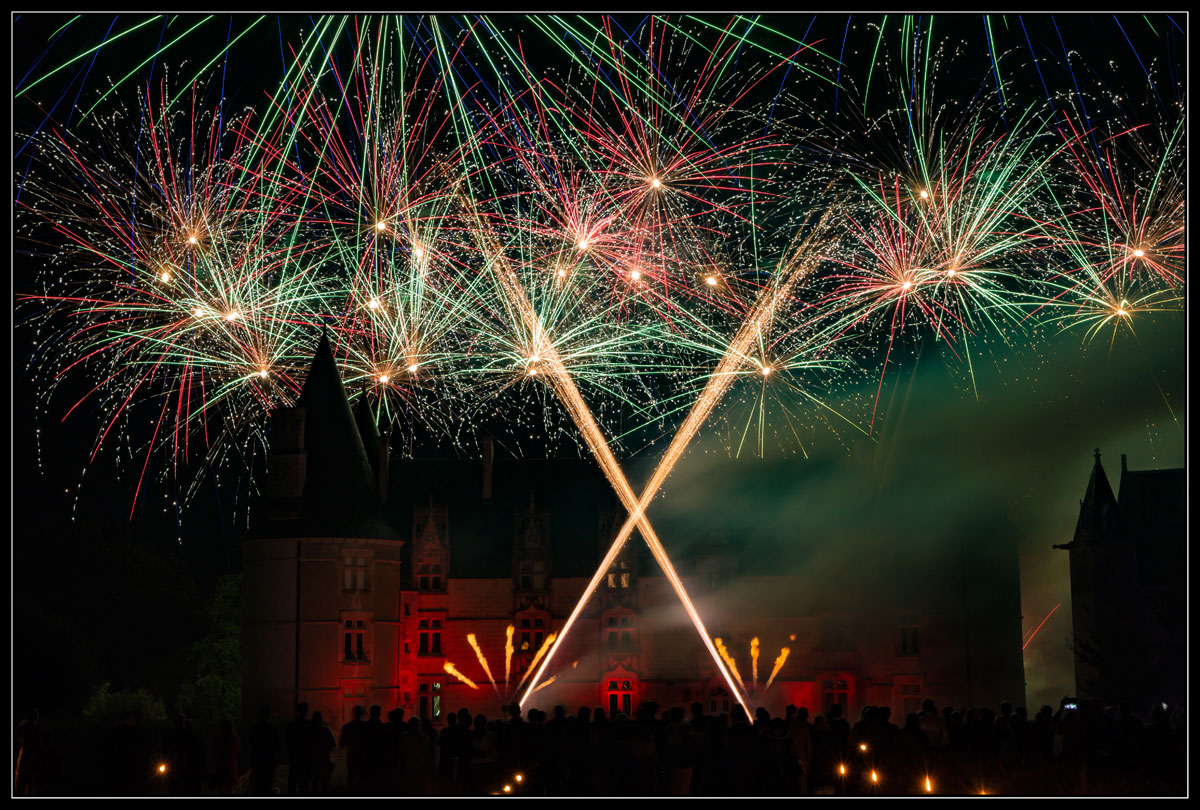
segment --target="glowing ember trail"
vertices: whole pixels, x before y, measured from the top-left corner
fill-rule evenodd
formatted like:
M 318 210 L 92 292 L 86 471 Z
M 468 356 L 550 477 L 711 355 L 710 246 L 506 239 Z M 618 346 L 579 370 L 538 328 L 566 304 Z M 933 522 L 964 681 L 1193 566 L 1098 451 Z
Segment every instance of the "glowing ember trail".
M 445 672 L 455 677 L 473 689 L 479 689 L 478 685 L 458 671 L 452 663 L 448 661 L 446 661 L 443 666 Z
M 750 647 L 752 666 L 752 684 L 757 691 L 758 679 L 759 642 L 759 640 L 756 636 L 751 641 Z
M 1051 610 L 1038 626 L 1029 635 L 1024 642 L 1022 648 L 1024 650 L 1054 613 L 1061 605 L 1061 603 L 1057 603 Z
M 734 684 L 658 538 L 644 514 L 645 509 L 685 451 L 691 440 L 733 382 L 739 369 L 751 360 L 747 352 L 757 342 L 774 315 L 777 303 L 814 269 L 821 256 L 813 247 L 825 230 L 831 211 L 827 210 L 809 237 L 800 242 L 785 265 L 778 285 L 761 293 L 749 317 L 742 325 L 664 455 L 639 500 L 635 501 L 623 474 L 586 405 L 553 348 L 548 351 L 555 387 L 611 483 L 630 514 L 560 632 L 566 635 L 635 527 L 639 530 L 682 603 L 719 670 L 745 711 L 750 714 L 741 691 Z M 530 320 L 531 327 L 538 325 L 527 300 L 518 295 L 514 300 Z M 521 699 L 522 706 L 551 660 L 548 656 L 531 681 L 530 689 Z M 509 270 L 507 287 L 516 283 Z
M 763 691 L 765 693 L 771 686 L 776 676 L 780 671 L 790 652 L 790 648 L 783 647 L 780 654 L 775 660 L 773 668 Z
M 718 637 L 713 640 L 719 654 L 728 666 L 739 686 L 745 691 L 744 683 L 737 669 L 734 659 L 730 655 L 721 638 Z
M 492 685 L 498 697 L 503 701 L 503 696 L 501 695 L 484 655 L 477 642 L 476 635 L 472 633 L 467 635 L 467 640 L 474 651 L 480 664 Z
M 511 667 L 511 661 L 513 653 L 513 645 L 514 625 L 509 625 L 506 629 L 505 656 L 505 684 L 508 685 L 510 677 Z

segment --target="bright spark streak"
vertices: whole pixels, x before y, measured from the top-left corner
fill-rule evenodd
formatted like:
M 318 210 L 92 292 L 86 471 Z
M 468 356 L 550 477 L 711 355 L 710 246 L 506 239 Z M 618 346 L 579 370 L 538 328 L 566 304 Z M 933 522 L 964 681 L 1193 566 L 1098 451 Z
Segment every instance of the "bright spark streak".
M 708 276 L 705 280 L 706 284 L 710 286 L 716 286 L 717 282 L 716 278 L 712 276 Z
M 1028 637 L 1023 644 L 1022 650 L 1024 650 L 1057 609 L 1061 606 L 1061 603 L 1057 603 Z
M 928 191 L 923 189 L 919 192 L 921 198 L 924 199 L 928 199 L 929 195 Z
M 169 283 L 171 280 L 171 276 L 169 272 L 164 271 L 160 276 L 160 280 L 164 283 Z
M 236 310 L 228 312 L 225 316 L 225 319 L 231 322 L 239 318 L 239 314 Z
M 259 373 L 260 378 L 264 378 L 265 379 L 268 375 L 268 370 L 264 369 L 262 369 Z
M 419 365 L 415 363 L 409 365 L 407 369 L 410 374 L 414 374 L 418 371 Z
M 487 660 L 477 642 L 476 634 L 471 633 L 466 636 L 468 642 L 474 651 L 479 662 L 497 694 L 498 698 L 503 700 L 503 696 L 501 695 L 488 665 Z
M 452 662 L 446 661 L 443 666 L 443 670 L 447 673 L 455 677 L 473 689 L 479 689 L 478 685 L 457 670 Z
M 790 648 L 782 647 L 779 656 L 775 659 L 774 666 L 763 691 L 764 693 L 769 689 L 778 673 L 779 673 L 790 652 Z
M 386 375 L 380 375 L 378 379 L 380 383 L 384 383 L 385 384 L 389 381 L 389 377 Z
M 380 308 L 380 301 L 376 298 L 372 298 L 368 303 L 368 307 L 373 310 Z
M 1138 258 L 1142 258 L 1145 256 L 1145 252 L 1141 249 L 1136 249 L 1133 251 L 1133 255 Z

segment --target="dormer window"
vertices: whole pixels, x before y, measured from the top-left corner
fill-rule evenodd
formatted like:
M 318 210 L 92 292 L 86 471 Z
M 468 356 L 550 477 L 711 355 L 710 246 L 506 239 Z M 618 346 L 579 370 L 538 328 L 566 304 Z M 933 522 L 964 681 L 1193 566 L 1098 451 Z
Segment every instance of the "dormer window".
M 443 576 L 442 565 L 439 563 L 427 563 L 418 564 L 418 589 L 421 591 L 442 591 Z
M 607 584 L 609 589 L 627 589 L 631 587 L 631 573 L 629 564 L 626 562 L 619 562 L 607 573 Z
M 369 568 L 370 558 L 366 556 L 361 556 L 362 552 L 350 552 L 351 556 L 343 557 L 343 590 L 365 592 L 370 590 L 370 581 Z
M 545 586 L 545 563 L 541 561 L 524 561 L 519 564 L 518 573 L 518 586 L 520 590 L 543 590 Z

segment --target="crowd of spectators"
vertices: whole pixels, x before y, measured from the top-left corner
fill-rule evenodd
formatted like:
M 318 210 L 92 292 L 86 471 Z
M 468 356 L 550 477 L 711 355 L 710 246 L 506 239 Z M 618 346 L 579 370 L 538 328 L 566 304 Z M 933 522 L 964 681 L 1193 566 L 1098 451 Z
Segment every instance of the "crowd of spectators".
M 1045 705 L 1031 719 L 1024 707 L 953 709 L 926 700 L 921 710 L 893 723 L 889 706 L 866 706 L 853 724 L 838 705 L 812 718 L 807 709 L 789 706 L 780 718 L 759 707 L 751 719 L 736 705 L 732 714 L 707 715 L 699 703 L 663 711 L 654 702 L 641 705 L 632 717 L 583 707 L 571 714 L 559 705 L 552 714 L 510 706 L 503 721 L 461 711 L 445 715 L 437 725 L 394 708 L 384 719 L 380 706 L 357 707 L 336 738 L 322 716 L 300 703 L 289 723 L 275 724 L 266 706 L 240 738 L 230 720 L 223 721 L 208 746 L 182 715 L 156 740 L 133 711 L 107 732 L 100 752 L 106 782 L 96 790 L 106 795 L 233 795 L 471 795 L 504 794 L 576 796 L 784 796 L 850 794 L 974 793 L 994 789 L 1025 792 L 1088 792 L 1088 785 L 1113 785 L 1112 776 L 1126 776 L 1136 785 L 1182 785 L 1185 762 L 1185 707 L 1157 705 L 1143 722 L 1124 704 L 1115 707 L 1064 698 L 1057 711 Z M 16 730 L 15 792 L 21 796 L 39 793 L 43 755 L 36 710 Z M 1048 783 L 1022 783 L 1019 776 L 1030 773 L 1066 775 Z

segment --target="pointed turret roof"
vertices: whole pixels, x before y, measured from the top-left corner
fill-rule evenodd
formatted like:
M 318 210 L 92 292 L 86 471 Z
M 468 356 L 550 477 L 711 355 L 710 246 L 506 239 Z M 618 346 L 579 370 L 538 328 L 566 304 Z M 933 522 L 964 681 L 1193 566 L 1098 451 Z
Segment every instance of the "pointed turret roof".
M 305 443 L 307 454 L 307 472 L 303 497 L 309 514 L 326 532 L 357 533 L 349 530 L 360 528 L 364 518 L 376 505 L 375 478 L 359 427 L 351 410 L 327 334 L 323 332 L 298 403 L 305 408 Z
M 1100 452 L 1098 448 L 1094 452 L 1095 461 L 1084 498 L 1081 502 L 1080 515 L 1074 538 L 1078 541 L 1084 534 L 1092 542 L 1109 538 L 1117 526 L 1117 502 L 1101 463 Z
M 364 450 L 372 468 L 374 481 L 378 481 L 378 446 L 380 435 L 377 428 L 375 414 L 364 391 L 359 397 L 353 409 L 355 421 Z

